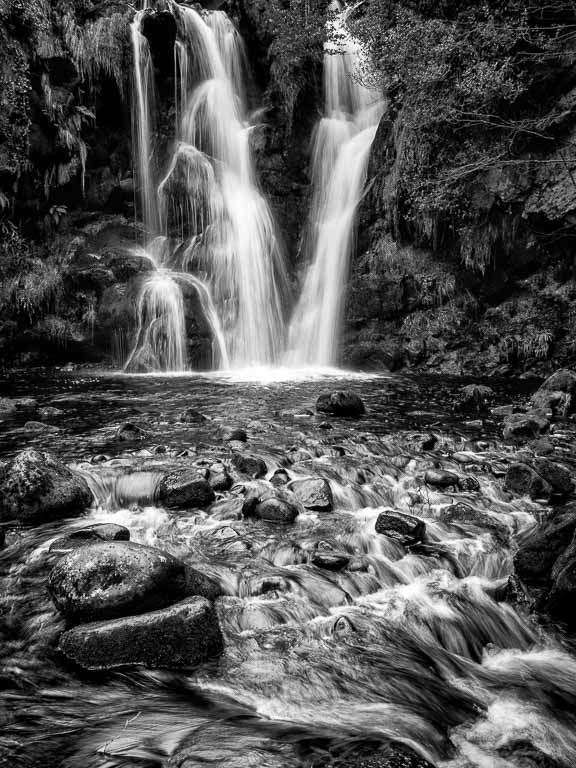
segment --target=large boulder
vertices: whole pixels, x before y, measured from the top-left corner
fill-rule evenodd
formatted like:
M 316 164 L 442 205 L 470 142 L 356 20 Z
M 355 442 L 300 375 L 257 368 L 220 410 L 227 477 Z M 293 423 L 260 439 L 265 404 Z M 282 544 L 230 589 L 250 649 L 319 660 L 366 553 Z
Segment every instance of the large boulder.
M 296 497 L 306 509 L 317 511 L 327 512 L 332 510 L 334 503 L 332 491 L 328 482 L 321 478 L 307 478 L 291 481 L 287 487 Z
M 565 417 L 576 409 L 576 373 L 567 369 L 560 369 L 554 373 L 543 383 L 532 397 L 531 401 L 534 408 L 540 409 L 541 411 L 554 418 Z
M 525 463 L 519 462 L 511 465 L 506 474 L 504 488 L 520 495 L 526 495 L 533 499 L 549 500 L 554 492 L 552 486 L 531 467 Z
M 206 598 L 192 597 L 169 607 L 149 613 L 82 625 L 63 633 L 60 639 L 59 648 L 65 655 L 84 668 L 92 670 L 105 670 L 127 665 L 142 665 L 149 668 L 170 668 L 194 666 L 220 653 L 223 649 L 223 641 L 217 618 L 212 605 Z
M 216 499 L 214 490 L 204 475 L 196 468 L 177 470 L 164 475 L 158 485 L 155 497 L 157 502 L 169 509 L 179 509 L 202 508 L 211 504 Z
M 57 608 L 70 621 L 91 621 L 141 613 L 163 607 L 184 597 L 186 593 L 185 565 L 169 554 L 154 548 L 130 542 L 114 541 L 92 544 L 71 552 L 63 557 L 55 566 L 49 576 L 48 589 Z
M 553 565 L 569 546 L 576 531 L 576 505 L 569 505 L 565 509 L 544 520 L 541 525 L 521 535 L 518 540 L 518 549 L 514 558 L 515 572 L 521 580 L 530 586 L 544 587 L 549 583 Z
M 353 392 L 347 390 L 322 393 L 318 398 L 316 404 L 316 411 L 319 413 L 325 413 L 330 415 L 339 416 L 359 417 L 365 413 L 365 407 L 363 402 L 360 397 Z
M 571 473 L 567 468 L 562 465 L 545 458 L 537 457 L 532 461 L 532 465 L 536 472 L 550 484 L 556 493 L 563 495 L 567 495 L 571 493 L 574 487 Z
M 426 527 L 424 521 L 410 515 L 391 510 L 387 510 L 379 514 L 375 524 L 375 529 L 376 533 L 384 535 L 405 545 L 409 545 L 424 541 L 426 532 Z
M 576 535 L 571 543 L 555 562 L 552 569 L 551 576 L 552 584 L 545 601 L 545 609 L 556 619 L 566 624 L 571 630 L 576 628 L 576 613 L 574 609 L 576 604 Z
M 0 466 L 0 521 L 16 520 L 23 523 L 42 523 L 82 514 L 92 503 L 93 497 L 85 479 L 50 454 L 33 450 L 25 450 L 17 455 L 11 462 Z
M 520 441 L 537 438 L 541 434 L 549 429 L 549 422 L 545 415 L 540 411 L 533 410 L 522 414 L 513 414 L 505 418 L 503 429 L 503 436 L 505 440 L 512 441 Z

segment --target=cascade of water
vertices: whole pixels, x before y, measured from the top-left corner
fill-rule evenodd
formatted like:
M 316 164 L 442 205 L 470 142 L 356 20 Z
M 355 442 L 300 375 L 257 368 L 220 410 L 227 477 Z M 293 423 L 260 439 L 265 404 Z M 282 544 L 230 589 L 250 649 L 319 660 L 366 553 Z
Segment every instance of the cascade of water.
M 278 359 L 283 345 L 283 299 L 287 282 L 281 251 L 272 214 L 256 183 L 249 142 L 250 127 L 245 115 L 244 86 L 245 57 L 241 38 L 226 14 L 217 11 L 204 15 L 170 0 L 169 7 L 176 21 L 175 70 L 177 74 L 175 144 L 166 172 L 156 189 L 150 164 L 153 93 L 150 51 L 140 29 L 142 13 L 137 14 L 132 29 L 135 57 L 135 99 L 136 147 L 146 229 L 179 238 L 177 245 L 157 263 L 157 270 L 141 291 L 139 315 L 140 326 L 136 347 L 129 361 L 161 369 L 180 369 L 186 366 L 185 324 L 178 316 L 159 322 L 153 312 L 179 310 L 177 301 L 156 301 L 159 295 L 166 298 L 169 276 L 172 290 L 178 290 L 180 282 L 193 281 L 219 351 L 219 366 L 241 366 L 271 363 Z M 170 358 L 164 345 L 153 351 L 159 334 L 147 327 L 153 321 L 154 326 L 163 326 L 162 334 L 182 332 L 182 339 L 169 345 L 175 356 Z
M 361 85 L 355 77 L 362 57 L 361 47 L 345 28 L 349 9 L 342 11 L 337 1 L 330 8 L 338 14 L 329 21 L 329 37 L 338 37 L 342 42 L 337 49 L 330 42 L 325 45 L 324 68 L 325 113 L 315 130 L 312 153 L 312 202 L 307 249 L 311 256 L 301 295 L 290 323 L 287 362 L 291 365 L 331 365 L 337 357 L 344 291 L 350 255 L 354 244 L 356 210 L 364 189 L 370 150 L 384 106 L 380 94 Z

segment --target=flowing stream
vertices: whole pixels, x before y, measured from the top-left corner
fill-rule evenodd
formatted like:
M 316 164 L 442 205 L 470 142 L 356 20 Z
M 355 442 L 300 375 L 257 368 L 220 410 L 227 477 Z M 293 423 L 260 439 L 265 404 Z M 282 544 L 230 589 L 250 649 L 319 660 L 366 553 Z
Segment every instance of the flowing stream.
M 4 422 L 0 445 L 3 459 L 26 446 L 55 452 L 88 478 L 97 500 L 87 517 L 34 528 L 9 528 L 6 549 L 0 553 L 1 709 L 0 756 L 6 765 L 98 768 L 227 766 L 231 768 L 330 765 L 384 768 L 425 765 L 397 752 L 393 761 L 372 754 L 392 740 L 439 768 L 569 768 L 576 763 L 576 659 L 562 634 L 538 624 L 524 603 L 504 600 L 516 539 L 550 510 L 544 505 L 504 493 L 502 476 L 515 451 L 500 442 L 498 424 L 490 418 L 468 424 L 455 406 L 458 380 L 360 377 L 336 372 L 294 375 L 275 370 L 264 384 L 247 374 L 168 377 L 93 376 L 13 379 L 8 394 L 35 396 L 41 405 L 59 409 L 49 419 L 59 431 L 31 434 L 19 420 Z M 105 674 L 84 673 L 72 667 L 55 649 L 64 624 L 45 592 L 48 573 L 60 555 L 48 549 L 55 539 L 86 524 L 104 521 L 127 525 L 133 541 L 150 544 L 210 569 L 226 592 L 215 602 L 226 645 L 223 655 L 197 668 L 173 671 L 134 669 Z M 156 483 L 166 469 L 220 460 L 229 465 L 235 452 L 259 455 L 268 467 L 262 484 L 283 467 L 291 478 L 326 478 L 335 498 L 331 512 L 302 511 L 294 524 L 280 525 L 242 519 L 242 477 L 207 510 L 170 511 L 153 502 Z M 345 387 L 363 396 L 368 412 L 360 421 L 311 415 L 319 391 Z M 427 543 L 411 546 L 374 531 L 379 512 L 389 508 L 417 516 L 426 523 Z M 471 480 L 468 491 L 435 489 L 422 482 L 423 472 L 430 467 L 445 468 Z M 565 425 L 552 436 L 565 461 L 574 463 L 574 426 Z M 493 381 L 497 404 L 519 400 L 521 383 Z M 116 439 L 117 426 L 127 420 L 143 427 L 143 439 L 131 445 Z M 448 522 L 443 511 L 460 502 L 475 509 L 475 520 Z M 247 444 L 226 443 L 224 427 L 243 426 L 249 435 Z M 180 413 L 192 406 L 208 418 L 198 425 L 181 422 Z

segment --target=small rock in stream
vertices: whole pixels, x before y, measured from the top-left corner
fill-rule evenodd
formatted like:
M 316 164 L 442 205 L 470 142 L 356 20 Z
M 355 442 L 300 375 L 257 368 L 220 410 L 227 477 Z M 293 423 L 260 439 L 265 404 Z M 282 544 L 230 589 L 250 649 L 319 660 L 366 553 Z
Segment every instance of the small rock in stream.
M 84 478 L 70 469 L 50 454 L 33 450 L 27 450 L 18 454 L 10 463 L 0 465 L 0 521 L 16 520 L 25 524 L 46 522 L 81 515 L 93 501 L 93 496 Z
M 131 422 L 126 422 L 118 427 L 116 434 L 116 439 L 122 442 L 131 442 L 140 441 L 146 438 L 146 431 L 137 425 Z
M 318 398 L 316 404 L 316 411 L 319 413 L 324 413 L 335 416 L 359 417 L 365 414 L 365 407 L 363 402 L 360 397 L 353 392 L 348 390 L 344 391 L 341 390 L 332 392 L 322 393 Z
M 270 479 L 270 483 L 275 487 L 281 487 L 288 484 L 290 481 L 290 476 L 285 469 L 277 469 L 274 473 Z
M 184 410 L 179 417 L 179 421 L 183 423 L 194 424 L 201 424 L 208 421 L 207 417 L 197 410 L 193 408 L 189 407 Z
M 214 490 L 209 482 L 197 468 L 176 470 L 163 476 L 157 488 L 156 499 L 161 505 L 169 509 L 179 509 L 202 508 L 211 504 L 216 498 Z
M 234 453 L 231 460 L 234 467 L 242 474 L 252 478 L 260 478 L 265 476 L 268 470 L 266 464 L 262 458 L 252 455 L 238 453 Z
M 386 536 L 405 545 L 408 545 L 424 541 L 426 533 L 426 527 L 425 522 L 413 516 L 391 510 L 389 510 L 379 514 L 375 524 L 375 529 L 376 533 Z
M 305 508 L 314 511 L 328 512 L 333 509 L 334 501 L 332 491 L 328 481 L 320 478 L 307 478 L 292 481 L 287 487 L 292 491 Z
M 506 417 L 503 428 L 503 436 L 505 440 L 512 441 L 516 441 L 536 438 L 548 429 L 550 425 L 548 419 L 540 412 L 534 411 L 530 411 L 524 414 L 516 414 Z
M 213 605 L 203 597 L 192 597 L 174 605 L 153 612 L 101 622 L 86 624 L 64 632 L 60 639 L 59 650 L 86 670 L 105 670 L 127 665 L 142 665 L 149 668 L 173 668 L 193 666 L 221 653 L 223 649 L 223 639 Z
M 228 442 L 246 442 L 248 438 L 246 430 L 242 429 L 243 428 L 226 426 L 221 428 L 221 436 L 223 441 Z
M 61 432 L 60 428 L 53 425 L 50 425 L 43 422 L 35 421 L 27 421 L 24 425 L 23 430 L 29 433 L 46 433 L 44 434 L 53 433 Z
M 429 485 L 444 488 L 458 485 L 460 479 L 458 475 L 449 471 L 437 469 L 430 469 L 425 472 L 424 480 Z
M 48 589 L 57 608 L 70 621 L 91 621 L 141 613 L 166 606 L 185 596 L 186 592 L 185 569 L 184 564 L 167 553 L 154 548 L 126 541 L 113 541 L 87 545 L 64 556 L 51 571 L 48 582 Z
M 73 531 L 65 536 L 58 539 L 52 543 L 49 549 L 50 552 L 67 552 L 94 543 L 105 541 L 128 541 L 130 538 L 130 530 L 124 526 L 113 523 L 100 523 L 77 530 Z

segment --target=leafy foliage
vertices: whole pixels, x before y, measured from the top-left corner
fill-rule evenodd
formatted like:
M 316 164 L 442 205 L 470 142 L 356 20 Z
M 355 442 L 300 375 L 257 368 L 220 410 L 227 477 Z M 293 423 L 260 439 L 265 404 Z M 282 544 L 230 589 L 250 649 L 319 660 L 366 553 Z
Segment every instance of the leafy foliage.
M 493 169 L 520 165 L 533 146 L 547 145 L 552 137 L 542 121 L 551 105 L 538 89 L 544 68 L 568 64 L 574 60 L 576 9 L 570 0 L 557 0 L 543 5 L 535 0 L 513 0 L 509 2 L 401 0 L 366 0 L 351 17 L 354 30 L 368 50 L 370 65 L 357 76 L 383 88 L 389 99 L 391 116 L 398 114 L 402 127 L 396 138 L 395 215 L 390 218 L 420 243 L 436 247 L 447 240 L 458 241 L 462 259 L 466 267 L 483 273 L 495 260 L 495 255 L 503 244 L 497 241 L 499 222 L 493 222 L 475 197 L 478 182 Z M 398 223 L 398 209 L 403 213 Z

